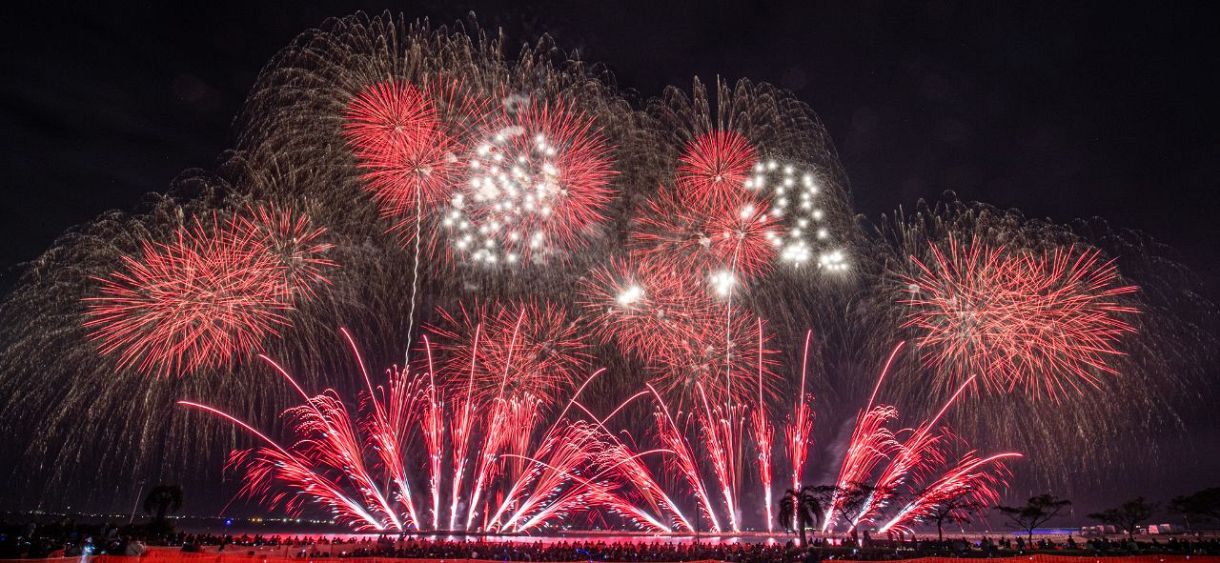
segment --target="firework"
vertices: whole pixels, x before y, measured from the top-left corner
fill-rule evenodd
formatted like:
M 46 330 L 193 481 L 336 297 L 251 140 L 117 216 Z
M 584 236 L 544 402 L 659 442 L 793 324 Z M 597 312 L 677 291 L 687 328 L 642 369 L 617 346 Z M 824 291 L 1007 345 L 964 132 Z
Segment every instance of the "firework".
M 834 246 L 832 232 L 828 224 L 829 216 L 821 201 L 821 189 L 813 172 L 803 170 L 797 165 L 772 159 L 754 164 L 750 176 L 741 186 L 748 192 L 766 197 L 766 205 L 761 210 L 775 225 L 767 229 L 764 234 L 767 242 L 772 245 L 779 260 L 794 267 L 800 267 L 811 263 L 828 272 L 842 272 L 849 267 L 844 249 Z
M 548 256 L 575 249 L 579 246 L 583 231 L 604 219 L 603 208 L 612 197 L 608 183 L 615 174 L 606 141 L 595 129 L 590 119 L 559 104 L 529 103 L 522 108 L 506 108 L 505 115 L 491 124 L 492 129 L 465 157 L 468 179 L 462 190 L 452 196 L 442 224 L 451 234 L 453 250 L 475 262 L 488 264 L 542 261 Z
M 685 148 L 679 159 L 677 170 L 678 185 L 686 202 L 709 202 L 725 197 L 732 197 L 739 193 L 748 172 L 756 160 L 755 151 L 744 136 L 733 131 L 718 130 L 697 136 Z
M 811 441 L 813 422 L 812 403 L 813 399 L 812 395 L 806 393 L 806 379 L 808 368 L 809 353 L 812 336 L 811 330 L 806 333 L 801 362 L 801 383 L 793 405 L 792 411 L 785 427 L 785 450 L 791 463 L 792 471 L 792 490 L 800 491 L 809 446 Z
M 759 479 L 763 488 L 767 530 L 772 531 L 773 520 L 772 509 L 772 454 L 774 430 L 766 404 L 764 389 L 764 365 L 766 361 L 763 345 L 764 340 L 762 320 L 758 324 L 758 344 L 757 355 L 758 377 L 758 395 L 751 419 L 752 429 L 757 451 Z
M 547 39 L 517 51 L 497 33 L 364 15 L 330 21 L 293 42 L 261 74 L 235 124 L 236 145 L 215 171 L 187 175 L 141 215 L 109 214 L 66 236 L 31 265 L 2 309 L 0 372 L 6 432 L 34 437 L 5 446 L 30 466 L 20 491 L 70 491 L 70 469 L 87 460 L 114 483 L 175 473 L 210 479 L 200 468 L 246 428 L 165 409 L 175 398 L 207 396 L 240 421 L 281 410 L 295 396 L 260 382 L 276 367 L 242 360 L 260 351 L 299 366 L 301 388 L 321 388 L 322 374 L 341 371 L 349 355 L 325 345 L 336 326 L 347 325 L 376 365 L 404 365 L 378 384 L 356 376 L 287 414 L 288 436 L 232 460 L 251 476 L 246 493 L 301 511 L 313 499 L 356 527 L 535 531 L 594 509 L 655 532 L 759 528 L 776 469 L 796 488 L 822 469 L 836 478 L 829 526 L 910 525 L 960 481 L 1000 488 L 1001 463 L 949 454 L 949 426 L 978 448 L 1020 447 L 1059 477 L 1112 444 L 1132 416 L 1157 429 L 1175 416 L 1168 399 L 1184 380 L 1172 366 L 1196 370 L 1205 328 L 1175 321 L 1193 302 L 1176 269 L 1147 246 L 1113 247 L 1090 227 L 1063 228 L 978 206 L 937 210 L 873 233 L 859 228 L 829 135 L 809 108 L 779 89 L 746 81 L 668 90 L 642 108 L 632 106 L 593 65 L 574 64 Z M 885 405 L 875 390 L 867 409 L 847 411 L 870 383 L 862 361 L 911 336 L 923 364 L 895 356 Z M 772 373 L 770 341 L 795 342 L 810 325 L 799 378 Z M 587 364 L 610 368 L 587 406 L 556 407 Z M 811 444 L 835 444 L 836 420 L 857 424 L 842 457 L 814 458 Z M 625 432 L 612 432 L 593 414 L 619 404 L 625 394 L 655 403 L 622 408 Z M 903 429 L 898 415 L 950 404 L 954 409 Z M 951 398 L 977 372 L 981 390 L 1026 390 Z M 523 268 L 450 268 L 457 263 L 563 265 Z M 1066 409 L 1039 405 L 1042 395 L 1075 402 Z M 132 377 L 138 373 L 194 373 L 192 378 Z M 906 494 L 925 499 L 921 506 L 894 506 Z M 129 445 L 97 451 L 98 441 Z M 852 275 L 809 276 L 812 269 Z
M 99 296 L 86 298 L 88 320 L 84 323 L 103 353 L 117 355 L 120 366 L 132 366 L 143 372 L 165 376 L 187 373 L 203 368 L 221 366 L 260 348 L 263 340 L 288 323 L 286 314 L 291 304 L 284 299 L 285 278 L 282 268 L 258 239 L 223 232 L 216 219 L 210 227 L 201 222 L 180 229 L 172 242 L 161 244 L 146 242 L 139 257 L 123 257 L 123 268 L 99 280 Z
M 327 274 L 339 264 L 325 256 L 333 250 L 334 245 L 324 241 L 327 232 L 325 228 L 315 226 L 308 215 L 286 207 L 267 205 L 252 206 L 235 216 L 229 223 L 230 228 L 239 240 L 260 241 L 266 251 L 278 262 L 282 272 L 284 299 L 291 301 L 314 299 L 317 288 L 332 284 Z
M 545 303 L 502 304 L 492 303 L 470 308 L 460 304 L 455 315 L 443 310 L 439 311 L 441 322 L 426 328 L 440 343 L 439 350 L 447 355 L 443 369 L 448 373 L 470 373 L 474 392 L 481 397 L 494 396 L 502 392 L 509 397 L 522 397 L 530 395 L 549 403 L 553 399 L 555 391 L 571 384 L 579 370 L 589 362 L 588 347 L 581 338 L 581 332 L 563 307 Z
M 714 200 L 694 201 L 662 187 L 647 205 L 631 233 L 632 243 L 641 258 L 654 262 L 667 264 L 670 268 L 700 273 L 709 277 L 718 272 L 725 272 L 748 279 L 763 273 L 776 251 L 771 237 L 776 236 L 766 202 L 759 201 L 741 190 Z
M 436 108 L 428 95 L 414 86 L 398 80 L 373 84 L 353 98 L 345 115 L 344 133 L 353 150 L 369 191 L 378 205 L 382 216 L 392 221 L 391 229 L 410 239 L 421 220 L 421 206 L 447 199 L 458 182 L 463 168 L 456 161 L 455 154 L 461 152 L 460 141 L 448 135 L 442 126 Z
M 446 415 L 434 372 L 413 373 L 395 368 L 388 369 L 386 384 L 374 386 L 351 335 L 342 331 L 359 364 L 365 390 L 361 395 L 359 412 L 353 415 L 338 392 L 331 389 L 310 397 L 295 379 L 271 360 L 264 358 L 296 389 L 304 403 L 283 413 L 294 439 L 285 446 L 241 420 L 218 409 L 191 401 L 179 401 L 184 406 L 203 410 L 233 423 L 263 443 L 255 449 L 234 451 L 229 466 L 242 475 L 240 494 L 297 514 L 310 502 L 327 508 L 337 520 L 359 530 L 394 531 L 440 529 L 442 456 L 447 452 L 440 444 L 441 421 Z M 479 457 L 490 462 L 480 468 L 479 479 L 473 489 L 458 476 L 450 476 L 449 485 L 470 503 L 466 529 L 525 532 L 554 523 L 588 507 L 587 498 L 607 496 L 614 487 L 600 479 L 580 477 L 578 472 L 600 454 L 598 433 L 590 424 L 559 416 L 529 453 L 513 453 L 514 447 L 501 437 L 506 424 L 513 424 L 510 402 L 501 397 L 477 405 L 489 412 L 480 433 L 484 437 Z M 414 488 L 407 468 L 411 459 L 408 441 L 419 435 L 426 443 L 428 488 Z M 502 493 L 502 499 L 486 507 L 487 525 L 471 528 L 474 514 L 482 508 L 483 494 L 492 488 Z M 432 510 L 430 521 L 419 518 L 414 490 L 427 490 Z M 513 459 L 525 462 L 516 474 L 505 468 Z M 465 448 L 450 449 L 454 457 L 467 455 Z
M 715 319 L 714 304 L 698 286 L 698 280 L 669 268 L 654 265 L 646 260 L 630 261 L 614 258 L 608 265 L 597 268 L 582 282 L 581 305 L 588 323 L 603 342 L 615 341 L 624 353 L 635 355 L 649 362 L 655 362 L 663 355 L 667 346 L 677 346 L 698 338 L 698 329 Z
M 917 344 L 929 366 L 937 368 L 952 385 L 977 372 L 988 388 L 1006 390 L 1022 389 L 1034 395 L 1058 396 L 1065 392 L 1080 392 L 1083 386 L 1096 386 L 1100 375 L 1117 373 L 1109 360 L 1120 354 L 1119 341 L 1135 330 L 1126 318 L 1139 310 L 1119 302 L 1122 297 L 1138 291 L 1135 286 L 1121 284 L 1113 262 L 1101 260 L 1098 250 L 1061 248 L 1045 253 L 1013 252 L 975 240 L 965 244 L 951 238 L 945 248 L 933 246 L 930 250 L 934 260 L 928 264 L 914 258 L 915 274 L 904 279 L 910 293 L 902 302 L 910 308 L 905 326 L 919 333 Z
M 690 338 L 684 342 L 669 343 L 648 367 L 654 376 L 651 382 L 664 392 L 675 392 L 683 397 L 694 400 L 704 393 L 709 394 L 718 402 L 727 397 L 738 403 L 752 402 L 756 383 L 762 386 L 768 399 L 774 395 L 778 383 L 776 374 L 772 369 L 774 351 L 768 347 L 770 335 L 765 332 L 759 333 L 754 330 L 760 320 L 746 310 L 725 304 L 712 309 L 719 314 L 707 320 L 682 329 Z M 762 358 L 761 370 L 756 369 L 756 349 Z
M 1004 453 L 980 458 L 970 451 L 941 477 L 919 491 L 915 499 L 900 508 L 895 516 L 877 530 L 883 533 L 893 529 L 909 529 L 909 524 L 929 515 L 941 504 L 965 496 L 981 507 L 994 505 L 1000 498 L 999 489 L 1004 483 L 1004 461 L 1021 457 L 1019 453 Z M 993 471 L 986 471 L 989 466 L 993 467 Z

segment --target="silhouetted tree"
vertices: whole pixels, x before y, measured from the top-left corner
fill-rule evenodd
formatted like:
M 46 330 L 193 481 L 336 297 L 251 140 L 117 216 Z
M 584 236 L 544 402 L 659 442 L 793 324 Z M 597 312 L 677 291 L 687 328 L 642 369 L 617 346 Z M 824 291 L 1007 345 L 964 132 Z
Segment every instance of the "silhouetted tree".
M 180 485 L 173 484 L 160 484 L 150 490 L 144 501 L 143 506 L 145 513 L 154 515 L 153 529 L 160 533 L 168 533 L 172 528 L 168 523 L 167 518 L 168 514 L 176 512 L 181 508 L 183 501 L 183 491 Z
M 1050 520 L 1065 508 L 1071 505 L 1071 500 L 1059 498 L 1054 495 L 1048 493 L 1029 498 L 1025 506 L 998 506 L 994 508 L 1003 514 L 1015 525 L 1027 532 L 1027 540 L 1032 543 L 1032 533 L 1034 529 Z
M 975 500 L 968 490 L 963 490 L 959 495 L 945 500 L 937 504 L 931 513 L 921 518 L 920 521 L 926 523 L 935 523 L 938 533 L 938 541 L 943 543 L 943 525 L 947 523 L 952 524 L 965 524 L 970 522 L 975 514 L 986 507 Z
M 1195 522 L 1202 520 L 1220 521 L 1220 487 L 1213 487 L 1198 491 L 1192 494 L 1175 497 L 1169 502 L 1172 510 L 1183 515 L 1186 519 L 1189 527 L 1192 523 L 1192 517 Z
M 790 489 L 786 491 L 779 501 L 778 519 L 781 526 L 788 532 L 798 531 L 802 547 L 807 544 L 805 529 L 809 527 L 816 527 L 820 522 L 824 504 L 833 491 L 835 487 L 823 486 L 806 486 L 796 490 Z
M 1156 509 L 1156 504 L 1147 502 L 1142 496 L 1122 503 L 1119 507 L 1110 508 L 1100 512 L 1089 514 L 1088 517 L 1104 524 L 1113 525 L 1127 534 L 1129 539 L 1133 537 L 1138 525 L 1148 520 Z

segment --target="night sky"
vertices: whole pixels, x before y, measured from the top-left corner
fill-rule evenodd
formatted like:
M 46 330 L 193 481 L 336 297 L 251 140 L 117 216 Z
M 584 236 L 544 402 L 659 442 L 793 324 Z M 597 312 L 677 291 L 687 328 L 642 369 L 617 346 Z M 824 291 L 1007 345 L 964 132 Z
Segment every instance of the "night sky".
M 1178 258 L 1202 274 L 1212 300 L 1220 296 L 1220 196 L 1220 63 L 1215 18 L 1204 4 L 1121 6 L 1113 2 L 1031 5 L 1024 3 L 866 3 L 849 9 L 803 3 L 713 7 L 708 3 L 560 2 L 506 6 L 466 2 L 324 3 L 289 8 L 215 3 L 175 12 L 157 2 L 84 12 L 37 3 L 38 13 L 11 14 L 0 43 L 0 179 L 0 289 L 9 289 L 23 261 L 35 258 L 65 229 L 113 208 L 135 210 L 146 192 L 163 190 L 182 169 L 211 166 L 231 142 L 230 124 L 262 65 L 295 35 L 329 17 L 388 8 L 446 24 L 474 10 L 487 28 L 503 27 L 515 43 L 548 33 L 585 60 L 606 63 L 622 86 L 645 100 L 670 84 L 689 88 L 691 77 L 764 80 L 793 91 L 823 118 L 849 175 L 857 209 L 870 217 L 953 189 L 963 200 L 978 200 L 1060 222 L 1099 214 L 1115 226 L 1143 230 L 1178 250 Z M 1167 451 L 1181 456 L 1163 476 L 1166 488 L 1147 492 L 1160 498 L 1216 483 L 1220 428 L 1207 402 L 1220 399 L 1214 383 L 1186 406 L 1187 437 Z

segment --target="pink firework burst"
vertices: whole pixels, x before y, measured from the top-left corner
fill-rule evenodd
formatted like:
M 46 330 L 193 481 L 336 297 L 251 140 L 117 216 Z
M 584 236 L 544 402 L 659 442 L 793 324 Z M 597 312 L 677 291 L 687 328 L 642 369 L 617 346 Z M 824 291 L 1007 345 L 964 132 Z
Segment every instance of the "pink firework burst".
M 214 217 L 210 225 L 198 221 L 178 229 L 170 243 L 145 242 L 140 256 L 123 256 L 121 267 L 100 280 L 99 295 L 86 298 L 85 325 L 103 353 L 116 356 L 121 367 L 133 367 L 142 373 L 163 376 L 191 373 L 200 369 L 226 366 L 239 357 L 258 350 L 264 339 L 289 323 L 286 316 L 292 304 L 286 298 L 285 265 L 267 248 L 265 236 L 236 236 Z
M 613 195 L 608 182 L 617 174 L 612 166 L 611 149 L 590 118 L 559 103 L 550 104 L 531 102 L 521 107 L 508 107 L 473 146 L 464 161 L 468 179 L 453 197 L 442 222 L 451 239 L 451 251 L 472 261 L 487 264 L 544 261 L 548 256 L 559 255 L 581 247 L 586 230 L 604 219 L 603 210 Z
M 1066 391 L 1081 392 L 1085 386 L 1097 386 L 1100 375 L 1117 373 L 1111 362 L 1123 353 L 1119 347 L 1122 337 L 1136 331 L 1126 318 L 1139 312 L 1136 308 L 1122 303 L 1123 297 L 1137 291 L 1138 287 L 1122 284 L 1114 262 L 1104 260 L 1096 249 L 1058 248 L 1049 252 L 1015 252 L 975 240 L 966 245 L 950 238 L 946 248 L 931 246 L 932 260 L 927 263 L 913 257 L 914 273 L 901 279 L 908 289 L 901 303 L 909 307 L 905 326 L 919 333 L 916 342 L 927 363 L 945 376 L 944 383 L 955 385 L 977 373 L 988 388 L 1010 391 L 1020 387 L 1033 396 L 1057 397 Z
M 661 188 L 649 201 L 630 233 L 632 245 L 640 254 L 655 262 L 668 262 L 672 267 L 707 274 L 720 271 L 728 271 L 745 280 L 759 275 L 771 266 L 776 249 L 775 239 L 778 226 L 772 215 L 768 214 L 768 203 L 740 190 L 712 199 L 694 199 L 680 195 L 675 191 Z
M 440 342 L 437 349 L 446 355 L 443 366 L 446 373 L 470 375 L 475 394 L 484 398 L 493 396 L 518 397 L 531 396 L 548 404 L 557 390 L 571 384 L 577 371 L 589 362 L 589 354 L 580 329 L 570 318 L 563 307 L 544 302 L 512 304 L 485 304 L 471 308 L 461 304 L 455 314 L 441 310 L 442 323 L 427 328 Z
M 712 201 L 735 194 L 740 190 L 751 168 L 757 160 L 755 150 L 744 136 L 732 131 L 716 130 L 698 136 L 688 143 L 679 159 L 677 170 L 678 186 L 688 201 Z

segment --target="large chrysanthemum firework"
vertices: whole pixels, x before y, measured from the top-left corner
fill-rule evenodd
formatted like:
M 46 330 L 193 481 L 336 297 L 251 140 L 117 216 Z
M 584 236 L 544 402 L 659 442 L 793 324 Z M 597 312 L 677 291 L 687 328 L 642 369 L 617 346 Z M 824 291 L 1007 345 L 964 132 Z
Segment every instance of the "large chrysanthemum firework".
M 1135 286 L 1122 284 L 1113 261 L 1104 260 L 1097 249 L 1060 248 L 1047 252 L 1022 252 L 985 244 L 976 239 L 964 244 L 951 237 L 945 247 L 932 245 L 929 263 L 913 258 L 914 273 L 901 278 L 906 287 L 902 303 L 909 307 L 905 326 L 918 332 L 917 345 L 928 364 L 941 373 L 945 385 L 952 386 L 977 373 L 989 388 L 1005 390 L 1023 389 L 1032 395 L 1058 396 L 1066 391 L 1080 391 L 1083 386 L 1096 385 L 1101 375 L 1116 373 L 1110 361 L 1121 354 L 1120 338 L 1135 331 L 1126 318 L 1139 310 L 1122 302 L 1124 297 L 1138 291 Z
M 500 263 L 541 262 L 554 255 L 561 255 L 580 246 L 585 230 L 603 219 L 603 209 L 613 196 L 608 183 L 615 174 L 606 141 L 596 130 L 591 119 L 559 103 L 551 104 L 529 102 L 522 104 L 506 104 L 503 115 L 465 157 L 467 180 L 452 198 L 441 224 L 450 232 L 452 252 L 477 263 L 490 264 Z
M 140 257 L 123 257 L 123 267 L 100 279 L 98 295 L 86 297 L 86 326 L 103 353 L 116 355 L 119 365 L 162 376 L 190 373 L 202 368 L 220 367 L 260 349 L 264 339 L 290 323 L 286 316 L 298 299 L 311 297 L 317 285 L 328 283 L 323 271 L 336 265 L 323 255 L 331 246 L 319 240 L 326 230 L 312 227 L 307 216 L 258 205 L 226 221 L 214 216 L 210 222 L 198 221 L 178 229 L 170 243 L 145 242 Z
M 99 280 L 99 295 L 87 298 L 86 324 L 103 353 L 117 356 L 119 365 L 158 375 L 178 375 L 202 368 L 226 365 L 236 357 L 258 349 L 263 339 L 288 323 L 285 315 L 291 304 L 284 299 L 283 267 L 257 238 L 235 237 L 215 222 L 209 226 L 197 221 L 192 227 L 181 227 L 170 243 L 145 243 L 141 257 L 124 257 L 122 268 Z

